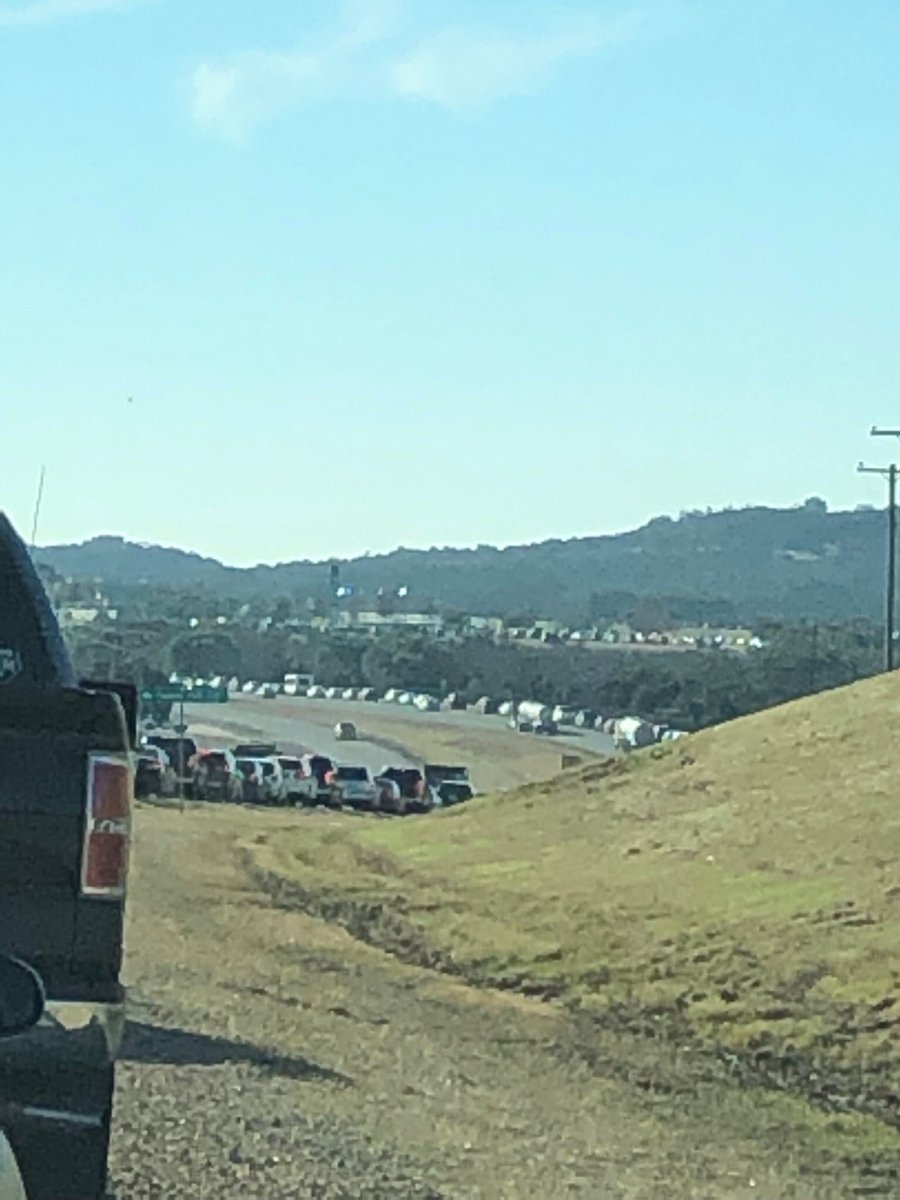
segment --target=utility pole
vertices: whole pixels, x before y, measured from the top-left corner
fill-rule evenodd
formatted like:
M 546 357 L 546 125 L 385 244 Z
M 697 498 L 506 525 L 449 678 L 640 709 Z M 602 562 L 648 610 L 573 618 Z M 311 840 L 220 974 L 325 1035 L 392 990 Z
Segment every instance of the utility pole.
M 185 750 L 184 739 L 186 728 L 184 717 L 184 687 L 182 683 L 179 704 L 179 743 L 178 790 L 179 810 L 182 814 L 185 810 L 183 778 L 185 771 Z
M 888 670 L 892 669 L 894 660 L 894 648 L 893 637 L 896 591 L 894 584 L 889 581 L 896 578 L 896 498 L 897 466 L 892 464 L 887 473 L 889 481 L 889 536 L 888 567 L 889 584 L 888 619 L 891 640 L 886 659 L 888 663 Z M 883 428 L 873 425 L 870 431 L 870 436 L 900 438 L 900 429 L 892 428 Z
M 887 671 L 894 670 L 894 642 L 896 579 L 896 496 L 898 468 L 893 462 L 887 468 L 869 467 L 859 462 L 857 472 L 877 474 L 888 479 L 888 536 L 887 559 L 886 622 L 885 665 Z M 872 429 L 874 434 L 883 432 Z M 900 431 L 895 435 L 900 436 Z

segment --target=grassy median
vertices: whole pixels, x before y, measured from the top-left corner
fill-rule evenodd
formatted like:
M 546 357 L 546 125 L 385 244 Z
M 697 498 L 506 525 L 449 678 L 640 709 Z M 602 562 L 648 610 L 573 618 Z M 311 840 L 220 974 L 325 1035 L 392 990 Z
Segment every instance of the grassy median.
M 900 683 L 884 677 L 754 716 L 624 760 L 599 762 L 551 780 L 430 817 L 380 823 L 323 817 L 249 846 L 256 867 L 273 886 L 400 955 L 458 973 L 476 982 L 517 989 L 565 1004 L 582 1019 L 697 1047 L 746 1084 L 760 1084 L 811 1100 L 821 1111 L 872 1115 L 853 1134 L 867 1144 L 900 1125 L 900 959 L 897 954 L 900 891 Z

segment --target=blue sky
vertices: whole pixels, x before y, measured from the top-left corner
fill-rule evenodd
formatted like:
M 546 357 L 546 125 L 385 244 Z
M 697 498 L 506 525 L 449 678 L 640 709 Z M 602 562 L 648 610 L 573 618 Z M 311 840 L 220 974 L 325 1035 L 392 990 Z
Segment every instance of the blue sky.
M 866 436 L 871 423 L 900 424 L 900 9 L 895 0 L 634 0 L 356 0 L 0 0 L 0 146 L 5 176 L 0 198 L 0 400 L 5 458 L 0 502 L 27 533 L 41 463 L 48 467 L 39 541 L 76 541 L 103 532 L 198 550 L 239 564 L 412 546 L 514 542 L 622 530 L 664 511 L 748 503 L 791 504 L 817 493 L 836 506 L 883 502 L 882 481 L 853 473 L 858 459 L 886 462 L 894 447 Z

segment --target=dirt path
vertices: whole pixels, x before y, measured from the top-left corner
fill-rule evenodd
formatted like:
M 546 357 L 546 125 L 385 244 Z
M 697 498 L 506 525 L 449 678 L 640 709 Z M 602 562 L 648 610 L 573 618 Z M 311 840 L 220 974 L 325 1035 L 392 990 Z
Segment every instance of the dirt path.
M 543 1200 L 567 1196 L 727 1200 L 829 1197 L 849 1194 L 801 1179 L 788 1164 L 760 1161 L 759 1145 L 717 1140 L 686 1121 L 664 1097 L 642 1097 L 624 1083 L 603 1078 L 576 1055 L 566 1054 L 567 1018 L 553 1007 L 468 987 L 398 962 L 307 915 L 280 909 L 249 883 L 237 844 L 257 830 L 270 835 L 289 819 L 285 814 L 219 808 L 185 812 L 141 808 L 138 817 L 128 936 L 127 976 L 132 996 L 132 1019 L 120 1072 L 112 1164 L 116 1200 L 335 1197 L 357 1198 L 528 1197 Z

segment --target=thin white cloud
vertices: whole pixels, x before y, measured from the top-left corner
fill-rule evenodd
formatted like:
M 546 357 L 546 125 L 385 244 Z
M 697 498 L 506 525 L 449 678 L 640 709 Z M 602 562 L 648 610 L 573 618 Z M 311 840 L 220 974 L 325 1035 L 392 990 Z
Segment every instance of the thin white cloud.
M 327 82 L 326 63 L 321 55 L 301 53 L 293 54 L 248 53 L 224 65 L 203 63 L 195 70 L 192 81 L 192 113 L 197 125 L 235 144 L 243 144 L 257 125 L 295 103 L 316 97 Z
M 342 7 L 342 19 L 335 34 L 316 46 L 285 53 L 248 52 L 223 63 L 202 63 L 193 73 L 191 84 L 191 109 L 194 120 L 203 129 L 237 145 L 244 144 L 257 126 L 294 105 L 324 98 L 356 86 L 364 72 L 363 64 L 369 50 L 391 36 L 400 15 L 400 0 L 346 0 Z
M 249 52 L 223 62 L 204 62 L 195 69 L 191 82 L 191 109 L 195 122 L 205 131 L 239 145 L 245 143 L 260 124 L 299 104 L 321 101 L 335 95 L 358 93 L 431 102 L 457 112 L 471 111 L 493 101 L 528 93 L 569 60 L 587 57 L 634 36 L 642 22 L 637 11 L 603 20 L 555 12 L 553 24 L 543 34 L 488 31 L 480 34 L 457 28 L 411 36 L 409 26 L 415 10 L 400 0 L 344 0 L 341 21 L 330 39 L 287 53 Z
M 401 0 L 344 0 L 342 8 L 342 28 L 339 37 L 339 47 L 348 52 L 369 47 L 390 37 L 399 30 L 403 17 L 403 8 Z
M 119 11 L 133 7 L 144 0 L 26 0 L 0 0 L 0 26 L 18 26 L 41 25 L 85 15 Z
M 454 111 L 472 110 L 494 101 L 528 93 L 538 86 L 556 69 L 569 60 L 588 57 L 633 35 L 636 25 L 633 17 L 609 22 L 591 21 L 571 22 L 544 36 L 473 35 L 464 31 L 447 31 L 425 40 L 391 66 L 390 79 L 394 91 L 400 96 L 430 101 Z

